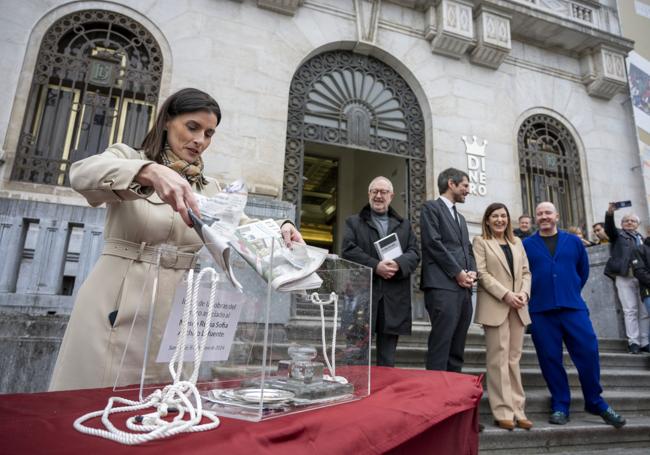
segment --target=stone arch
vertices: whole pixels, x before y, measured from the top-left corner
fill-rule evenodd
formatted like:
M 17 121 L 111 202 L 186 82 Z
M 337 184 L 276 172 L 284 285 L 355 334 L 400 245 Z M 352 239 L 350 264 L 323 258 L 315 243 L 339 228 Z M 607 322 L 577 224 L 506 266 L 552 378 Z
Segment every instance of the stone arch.
M 50 26 L 41 42 L 12 173 L 12 179 L 54 185 L 66 184 L 69 165 L 73 162 L 104 150 L 110 143 L 123 142 L 137 147 L 153 123 L 159 95 L 163 61 L 160 49 L 155 39 L 142 25 L 125 15 L 103 10 L 85 10 L 66 15 Z
M 517 128 L 517 145 L 523 212 L 533 214 L 536 206 L 540 201 L 549 200 L 556 205 L 560 214 L 560 226 L 565 227 L 573 225 L 584 229 L 588 227 L 587 220 L 588 216 L 585 204 L 585 194 L 588 181 L 585 174 L 581 143 L 576 131 L 567 120 L 546 109 L 538 108 L 529 111 L 522 115 Z
M 410 85 L 390 66 L 374 57 L 345 50 L 332 50 L 315 55 L 303 63 L 295 73 L 290 86 L 288 119 L 283 188 L 283 199 L 295 204 L 299 214 L 302 191 L 302 167 L 306 142 L 340 145 L 404 158 L 407 163 L 407 197 L 408 217 L 419 236 L 419 211 L 426 198 L 425 125 L 421 107 Z
M 26 50 L 15 91 L 14 100 L 7 127 L 4 145 L 6 162 L 2 173 L 4 184 L 9 188 L 24 190 L 54 191 L 58 194 L 72 195 L 71 190 L 63 186 L 54 187 L 50 190 L 31 183 L 14 179 L 13 171 L 18 149 L 22 140 L 24 121 L 29 109 L 29 104 L 35 76 L 37 71 L 37 62 L 46 33 L 63 18 L 72 14 L 90 11 L 101 11 L 105 13 L 115 13 L 126 17 L 130 20 L 137 23 L 152 36 L 159 50 L 164 64 L 159 83 L 159 97 L 165 97 L 169 93 L 171 81 L 172 63 L 171 48 L 165 36 L 156 24 L 136 10 L 127 6 L 112 2 L 98 1 L 69 1 L 53 8 L 38 19 L 29 33 L 29 37 L 26 44 Z

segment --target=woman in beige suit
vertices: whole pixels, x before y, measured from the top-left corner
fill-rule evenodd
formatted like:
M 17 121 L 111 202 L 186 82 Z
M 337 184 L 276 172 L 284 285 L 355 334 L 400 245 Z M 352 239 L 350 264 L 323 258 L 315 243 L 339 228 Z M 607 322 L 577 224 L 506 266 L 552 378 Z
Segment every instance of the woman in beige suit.
M 522 349 L 525 326 L 531 323 L 527 308 L 531 284 L 531 277 L 526 254 L 520 239 L 513 235 L 510 215 L 506 206 L 500 203 L 492 203 L 485 211 L 482 222 L 482 235 L 473 239 L 473 249 L 477 264 L 479 286 L 478 289 L 475 322 L 484 326 L 486 344 L 487 384 L 489 402 L 496 424 L 503 429 L 512 430 L 515 426 L 529 430 L 534 425 L 526 417 L 524 410 L 525 400 L 519 365 Z
M 74 163 L 70 171 L 71 186 L 85 197 L 92 207 L 106 203 L 107 209 L 104 233 L 105 245 L 102 254 L 78 294 L 59 353 L 50 384 L 50 390 L 60 390 L 133 384 L 139 382 L 146 337 L 146 317 L 154 281 L 157 276 L 158 287 L 152 333 L 163 333 L 175 289 L 185 272 L 194 266 L 194 254 L 201 246 L 201 241 L 191 226 L 188 208 L 199 214 L 194 192 L 210 196 L 220 191 L 218 183 L 203 174 L 202 154 L 209 145 L 221 117 L 220 107 L 212 97 L 196 89 L 183 89 L 169 97 L 162 106 L 155 125 L 145 138 L 140 151 L 123 144 L 114 144 L 102 153 Z M 291 223 L 284 223 L 281 228 L 286 242 L 303 240 Z M 162 255 L 159 268 L 155 267 L 158 246 L 169 245 Z M 156 346 L 151 346 L 150 358 L 157 354 Z M 163 371 L 167 366 L 160 364 L 158 368 Z M 122 359 L 128 341 L 128 352 Z

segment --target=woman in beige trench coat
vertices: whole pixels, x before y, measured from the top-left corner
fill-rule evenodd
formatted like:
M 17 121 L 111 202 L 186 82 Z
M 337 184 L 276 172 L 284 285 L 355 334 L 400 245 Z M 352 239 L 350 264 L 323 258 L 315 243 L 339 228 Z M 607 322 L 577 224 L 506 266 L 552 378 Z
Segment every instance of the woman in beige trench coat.
M 489 403 L 497 426 L 511 431 L 516 426 L 529 430 L 534 425 L 526 417 L 524 410 L 525 400 L 519 365 L 522 349 L 525 326 L 531 323 L 527 307 L 531 286 L 531 277 L 527 257 L 520 239 L 513 235 L 511 221 L 507 207 L 500 203 L 492 203 L 485 211 L 482 222 L 482 235 L 473 239 L 473 250 L 476 259 L 479 283 L 475 318 L 475 322 L 483 325 L 486 343 L 487 386 Z
M 169 97 L 161 107 L 156 123 L 143 142 L 142 150 L 135 150 L 123 144 L 114 144 L 102 153 L 74 163 L 70 171 L 71 186 L 85 197 L 92 207 L 106 203 L 107 209 L 104 233 L 105 247 L 98 261 L 79 291 L 59 353 L 50 384 L 50 391 L 111 386 L 115 384 L 119 372 L 118 386 L 139 383 L 145 345 L 147 313 L 155 278 L 158 284 L 152 333 L 163 333 L 175 288 L 187 270 L 194 266 L 194 254 L 201 246 L 201 241 L 191 226 L 187 208 L 199 213 L 194 192 L 209 196 L 221 190 L 217 182 L 204 176 L 201 155 L 208 146 L 221 118 L 219 106 L 212 97 L 196 89 L 184 89 Z M 281 226 L 284 240 L 303 242 L 300 234 L 288 221 Z M 157 248 L 162 245 L 171 245 L 160 258 L 160 267 L 156 268 Z M 128 339 L 128 353 L 122 360 Z M 156 348 L 148 356 L 156 356 Z M 160 364 L 157 368 L 166 369 L 166 365 Z

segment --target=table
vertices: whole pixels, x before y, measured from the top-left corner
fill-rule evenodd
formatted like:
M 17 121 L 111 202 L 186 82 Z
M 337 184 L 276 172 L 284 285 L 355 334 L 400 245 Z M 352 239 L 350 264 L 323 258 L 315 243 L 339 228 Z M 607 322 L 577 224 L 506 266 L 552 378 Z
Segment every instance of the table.
M 183 434 L 133 447 L 78 433 L 72 426 L 73 420 L 88 412 L 103 409 L 109 397 L 118 394 L 110 389 L 97 389 L 27 394 L 0 395 L 0 432 L 2 439 L 0 453 L 23 454 L 54 453 L 79 453 L 96 455 L 121 453 L 156 454 L 193 454 L 208 453 L 228 455 L 302 454 L 355 455 L 390 453 L 476 455 L 478 451 L 478 407 L 482 392 L 480 377 L 454 373 L 373 367 L 371 396 L 358 401 L 255 423 L 225 418 L 217 429 L 203 433 Z M 135 393 L 119 392 L 120 396 L 135 399 Z M 112 420 L 119 423 L 126 414 L 118 414 Z

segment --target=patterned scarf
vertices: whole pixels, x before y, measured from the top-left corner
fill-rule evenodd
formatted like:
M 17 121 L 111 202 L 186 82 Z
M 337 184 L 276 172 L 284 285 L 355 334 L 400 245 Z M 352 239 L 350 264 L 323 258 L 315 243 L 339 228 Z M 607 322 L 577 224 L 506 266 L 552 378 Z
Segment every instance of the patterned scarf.
M 196 161 L 192 163 L 183 160 L 176 156 L 168 145 L 166 145 L 161 155 L 162 164 L 172 169 L 177 172 L 186 179 L 191 185 L 195 185 L 201 191 L 208 182 L 203 173 L 204 165 L 201 157 L 198 157 Z

